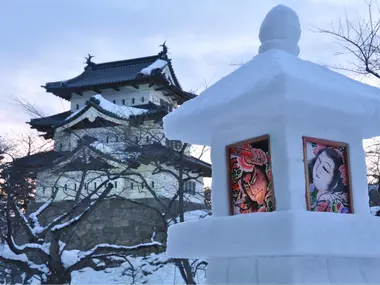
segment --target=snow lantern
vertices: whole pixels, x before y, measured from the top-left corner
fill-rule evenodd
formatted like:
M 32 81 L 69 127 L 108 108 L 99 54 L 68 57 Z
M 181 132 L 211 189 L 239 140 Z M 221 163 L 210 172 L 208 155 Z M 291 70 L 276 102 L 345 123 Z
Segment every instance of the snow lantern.
M 167 254 L 174 258 L 203 258 L 209 261 L 207 273 L 208 283 L 273 284 L 349 284 L 380 283 L 380 276 L 376 273 L 380 260 L 380 249 L 378 245 L 380 233 L 380 219 L 370 215 L 368 197 L 365 156 L 362 144 L 363 139 L 380 135 L 380 89 L 353 80 L 320 65 L 298 58 L 300 50 L 298 46 L 301 30 L 297 14 L 291 9 L 279 4 L 269 12 L 262 23 L 259 35 L 261 43 L 258 55 L 164 118 L 165 135 L 170 139 L 196 144 L 211 146 L 212 172 L 212 218 L 173 225 L 169 229 Z

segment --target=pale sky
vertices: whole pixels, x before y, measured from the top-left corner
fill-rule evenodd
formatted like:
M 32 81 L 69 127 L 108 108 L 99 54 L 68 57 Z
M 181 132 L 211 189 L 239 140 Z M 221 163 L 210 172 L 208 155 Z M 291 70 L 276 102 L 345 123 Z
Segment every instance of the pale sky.
M 2 106 L 0 115 L 1 125 L 0 136 L 11 135 L 15 132 L 26 132 L 30 127 L 24 123 L 30 120 L 29 115 L 11 101 L 10 96 L 21 96 L 40 106 L 49 114 L 61 112 L 68 109 L 68 103 L 45 91 L 41 86 L 48 82 L 68 79 L 80 74 L 84 67 L 84 57 L 89 53 L 95 56 L 92 60 L 97 63 L 158 54 L 160 50 L 159 45 L 166 40 L 177 77 L 185 90 L 202 90 L 206 83 L 210 85 L 236 68 L 230 64 L 249 60 L 256 55 L 259 45 L 258 34 L 260 25 L 267 12 L 276 4 L 283 4 L 292 8 L 298 13 L 302 28 L 300 47 L 301 51 L 300 58 L 331 65 L 342 63 L 345 59 L 334 55 L 338 48 L 328 36 L 313 32 L 313 28 L 328 28 L 347 12 L 348 16 L 353 18 L 358 15 L 364 15 L 366 7 L 363 0 L 168 0 L 109 0 L 105 1 L 95 0 L 82 1 L 74 0 L 15 0 L 0 2 L 0 29 L 2 38 L 0 48 L 0 101 Z

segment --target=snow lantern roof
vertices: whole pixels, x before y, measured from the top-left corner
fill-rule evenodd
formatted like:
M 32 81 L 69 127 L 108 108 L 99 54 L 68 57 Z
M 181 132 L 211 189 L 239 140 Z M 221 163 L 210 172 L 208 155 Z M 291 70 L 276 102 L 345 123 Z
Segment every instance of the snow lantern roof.
M 379 135 L 376 130 L 380 120 L 380 89 L 356 81 L 318 64 L 298 58 L 299 51 L 298 42 L 301 32 L 297 14 L 289 8 L 280 5 L 273 8 L 266 16 L 261 26 L 259 37 L 262 44 L 259 49 L 259 54 L 251 60 L 223 78 L 195 98 L 187 102 L 164 118 L 165 133 L 169 139 L 180 140 L 195 144 L 210 145 L 211 137 L 218 132 L 222 132 L 239 124 L 250 124 L 251 129 L 267 123 L 289 120 L 296 122 L 300 120 L 310 120 L 310 124 L 320 124 L 329 126 L 333 124 L 344 125 L 350 124 L 358 130 L 364 138 Z

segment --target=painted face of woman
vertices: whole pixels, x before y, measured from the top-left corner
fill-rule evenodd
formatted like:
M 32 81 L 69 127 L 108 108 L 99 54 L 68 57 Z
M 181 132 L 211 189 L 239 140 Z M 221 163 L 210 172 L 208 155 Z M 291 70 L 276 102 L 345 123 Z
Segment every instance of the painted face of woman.
M 328 191 L 329 184 L 330 184 L 333 178 L 334 171 L 335 165 L 334 161 L 328 156 L 326 152 L 322 152 L 319 156 L 314 165 L 313 170 L 313 182 L 315 186 L 318 190 L 323 192 Z

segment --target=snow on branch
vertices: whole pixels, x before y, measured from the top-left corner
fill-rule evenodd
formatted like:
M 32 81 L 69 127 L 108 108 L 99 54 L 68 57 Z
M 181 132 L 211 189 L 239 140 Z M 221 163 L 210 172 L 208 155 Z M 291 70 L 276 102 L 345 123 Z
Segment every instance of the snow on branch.
M 20 268 L 24 269 L 26 271 L 32 272 L 36 274 L 47 273 L 49 272 L 49 270 L 45 264 L 38 265 L 30 261 L 26 255 L 27 254 L 15 254 L 6 244 L 2 244 L 1 246 L 0 244 L 0 260 L 1 260 L 6 263 L 10 263 L 14 264 Z
M 73 272 L 71 271 L 78 270 L 90 266 L 90 261 L 95 258 L 106 257 L 114 256 L 118 254 L 129 254 L 136 253 L 140 250 L 152 248 L 157 248 L 162 246 L 162 244 L 158 242 L 148 242 L 150 243 L 145 243 L 132 246 L 122 246 L 110 244 L 100 244 L 87 251 L 82 252 L 78 252 L 77 257 L 77 261 L 69 267 L 67 269 L 68 272 Z M 75 260 L 72 255 L 71 260 Z
M 12 246 L 15 250 L 16 248 L 16 252 L 20 252 L 26 253 L 27 251 L 31 251 L 40 250 L 47 254 L 49 253 L 46 247 L 46 246 L 41 245 L 36 243 L 27 243 L 20 246 L 15 243 L 13 236 L 11 236 L 11 240 Z
M 37 221 L 38 223 L 38 216 L 41 214 L 52 204 L 53 200 L 52 198 L 48 200 L 44 203 L 44 204 L 40 206 L 38 210 L 30 214 L 29 217 L 31 219 L 35 222 Z
M 79 256 L 81 259 L 86 258 L 93 255 L 94 254 L 99 254 L 103 252 L 119 252 L 132 251 L 140 249 L 158 246 L 162 246 L 162 244 L 158 242 L 148 242 L 150 243 L 145 243 L 132 246 L 123 246 L 108 244 L 100 244 L 87 251 L 81 253 Z
M 55 225 L 51 230 L 52 232 L 56 231 L 61 230 L 64 228 L 68 227 L 74 223 L 79 221 L 82 217 L 90 208 L 91 207 L 87 207 L 81 214 L 62 224 Z M 92 201 L 91 205 L 93 203 Z
M 26 217 L 22 212 L 20 208 L 15 204 L 14 207 L 16 210 L 17 215 L 21 218 L 22 222 L 22 225 L 25 227 L 29 234 L 36 238 L 36 236 L 29 222 Z

